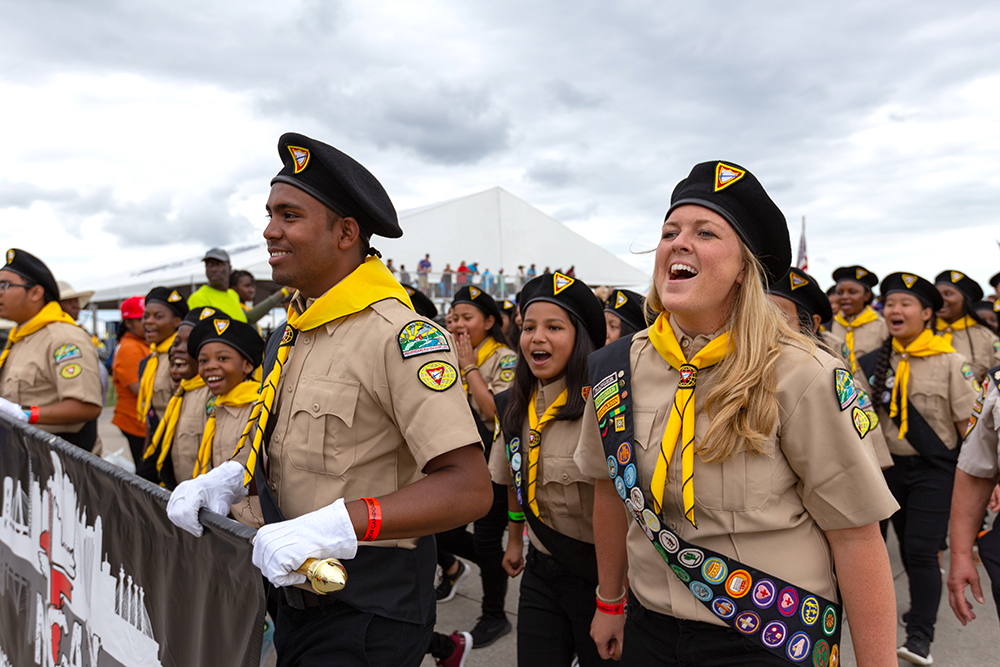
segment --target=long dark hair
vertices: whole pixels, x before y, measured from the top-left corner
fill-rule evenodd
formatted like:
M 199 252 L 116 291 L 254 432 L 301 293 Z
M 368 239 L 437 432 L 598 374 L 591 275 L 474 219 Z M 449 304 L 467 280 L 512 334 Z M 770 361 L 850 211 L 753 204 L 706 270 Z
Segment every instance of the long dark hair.
M 967 298 L 963 298 L 963 316 L 967 315 L 973 319 L 978 324 L 984 326 L 988 331 L 993 331 L 992 327 L 984 321 L 972 307 L 972 305 Z M 968 327 L 963 331 L 967 338 L 972 358 L 970 361 L 975 362 L 975 347 L 973 344 L 971 334 Z M 958 331 L 952 336 L 959 335 Z
M 571 421 L 581 417 L 586 406 L 582 391 L 590 383 L 587 360 L 588 356 L 596 349 L 582 322 L 574 315 L 563 309 L 575 329 L 575 342 L 565 369 L 565 376 L 568 393 L 566 402 L 557 412 L 554 419 Z M 517 345 L 518 359 L 514 378 L 506 411 L 501 417 L 504 432 L 520 432 L 528 413 L 528 406 L 535 386 L 536 380 L 523 353 Z
M 886 375 L 890 365 L 890 359 L 892 351 L 892 336 L 889 336 L 883 343 L 879 349 L 873 377 L 871 383 L 873 395 L 871 398 L 874 404 L 881 406 L 885 406 L 889 403 L 889 399 L 885 398 L 886 390 Z
M 486 337 L 492 337 L 501 344 L 507 347 L 511 347 L 511 346 L 503 330 L 501 321 L 497 318 L 494 317 L 495 321 L 493 326 L 486 332 Z M 489 316 L 484 314 L 484 318 Z

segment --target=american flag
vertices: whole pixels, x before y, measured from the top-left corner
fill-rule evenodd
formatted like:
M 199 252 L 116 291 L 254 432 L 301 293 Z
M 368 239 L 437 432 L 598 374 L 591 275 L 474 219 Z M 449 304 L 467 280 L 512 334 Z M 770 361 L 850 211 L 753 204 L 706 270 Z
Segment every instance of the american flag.
M 796 267 L 804 271 L 808 271 L 808 262 L 806 245 L 805 226 L 805 216 L 802 216 L 802 226 L 798 251 L 798 255 L 796 263 Z

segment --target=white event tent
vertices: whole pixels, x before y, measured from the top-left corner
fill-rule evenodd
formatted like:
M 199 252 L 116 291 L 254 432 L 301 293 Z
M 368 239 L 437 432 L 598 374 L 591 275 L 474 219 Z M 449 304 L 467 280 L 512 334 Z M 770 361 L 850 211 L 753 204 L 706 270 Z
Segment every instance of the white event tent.
M 398 239 L 373 238 L 373 245 L 380 250 L 384 259 L 392 259 L 397 268 L 404 264 L 415 282 L 418 261 L 430 252 L 435 281 L 447 262 L 456 270 L 461 261 L 477 262 L 480 272 L 487 268 L 495 275 L 503 267 L 510 281 L 519 266 L 534 263 L 539 273 L 546 267 L 567 269 L 574 265 L 576 276 L 592 286 L 604 285 L 645 290 L 650 276 L 636 268 L 505 190 L 497 187 L 476 194 L 401 212 L 398 216 L 405 235 Z M 124 273 L 80 281 L 80 289 L 95 289 L 94 302 L 117 302 L 134 295 L 145 295 L 153 286 L 196 287 L 205 282 L 204 266 L 199 256 Z M 260 281 L 271 281 L 265 242 L 227 247 L 233 268 L 248 270 Z

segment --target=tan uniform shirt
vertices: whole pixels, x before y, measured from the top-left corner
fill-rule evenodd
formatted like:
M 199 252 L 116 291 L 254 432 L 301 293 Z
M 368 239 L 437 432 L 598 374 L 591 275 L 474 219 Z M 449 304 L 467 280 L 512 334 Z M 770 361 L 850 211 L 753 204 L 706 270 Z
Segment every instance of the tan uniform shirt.
M 683 518 L 681 447 L 676 447 L 668 469 L 661 516 L 664 524 L 684 539 L 716 551 L 833 600 L 838 599 L 832 554 L 823 531 L 863 526 L 889 517 L 898 507 L 870 453 L 870 446 L 855 428 L 850 409 L 841 411 L 837 397 L 834 372 L 842 364 L 821 350 L 811 353 L 787 344 L 782 349 L 776 366 L 778 423 L 764 455 L 752 456 L 743 451 L 725 463 L 705 463 L 696 454 L 694 464 L 695 528 Z M 633 336 L 630 353 L 634 427 L 634 452 L 639 470 L 639 484 L 649 486 L 680 375 L 661 358 L 644 331 Z M 629 519 L 627 542 L 630 586 L 644 607 L 676 617 L 723 625 L 673 574 L 634 520 Z M 591 399 L 576 457 L 582 471 L 595 477 L 607 474 L 607 464 Z M 700 371 L 695 396 L 695 446 L 699 447 L 711 421 L 703 406 L 716 378 L 716 366 Z M 674 325 L 675 334 L 688 360 L 708 343 L 712 337 L 689 338 Z
M 53 322 L 13 345 L 0 372 L 0 396 L 22 406 L 46 406 L 55 404 L 67 399 L 75 399 L 88 404 L 104 406 L 98 355 L 87 333 L 78 326 L 62 322 Z M 54 425 L 37 424 L 38 428 L 53 434 L 79 432 L 85 422 Z M 93 451 L 100 451 L 100 438 Z
M 883 318 L 879 316 L 877 320 L 854 329 L 855 353 L 855 358 L 859 359 L 866 354 L 879 348 L 889 336 L 888 328 Z M 849 360 L 849 353 L 846 347 L 847 328 L 833 320 L 831 324 L 831 334 L 841 345 L 840 355 Z
M 177 483 L 191 479 L 202 437 L 207 419 L 207 402 L 211 395 L 208 387 L 204 386 L 185 393 L 182 402 L 170 454 Z
M 452 450 L 481 442 L 458 377 L 458 363 L 451 337 L 442 331 L 450 349 L 403 358 L 398 338 L 405 325 L 414 321 L 431 323 L 393 299 L 385 299 L 362 311 L 298 335 L 278 387 L 278 411 L 268 447 L 268 483 L 285 517 L 290 519 L 330 504 L 342 497 L 349 501 L 364 497 L 381 497 L 420 480 L 427 462 Z M 376 545 L 414 547 L 416 539 L 378 541 Z M 305 305 L 298 299 L 293 304 L 300 312 Z
M 174 383 L 169 374 L 170 365 L 169 352 L 163 352 L 158 355 L 158 362 L 153 387 L 153 392 L 151 402 L 157 418 L 162 418 L 165 413 L 166 406 L 173 394 L 175 389 Z
M 504 346 L 495 351 L 491 356 L 480 365 L 480 373 L 493 395 L 500 393 L 509 389 L 513 381 L 517 357 L 515 352 L 508 347 Z M 470 391 L 469 396 L 470 406 L 487 427 L 491 427 L 493 423 L 493 417 L 486 418 Z M 476 347 L 477 352 L 485 342 Z
M 984 326 L 977 324 L 966 329 L 952 333 L 952 346 L 970 365 L 972 375 L 977 383 L 982 383 L 987 369 L 1000 363 L 1000 339 L 990 330 Z M 940 335 L 945 332 L 936 332 Z
M 556 531 L 573 538 L 590 543 L 594 542 L 593 512 L 594 490 L 594 478 L 582 472 L 573 457 L 579 444 L 583 418 L 570 421 L 549 421 L 542 431 L 540 456 L 536 473 L 536 498 L 539 509 L 539 518 Z M 506 454 L 506 447 L 501 436 L 492 448 L 489 464 L 492 479 L 497 484 L 510 486 L 514 484 Z M 538 387 L 535 410 L 540 418 L 566 387 L 565 380 L 561 379 L 547 385 Z M 528 524 L 529 537 L 537 549 L 549 553 Z M 526 419 L 521 431 L 521 443 L 527 443 L 530 427 Z M 526 444 L 522 455 L 527 456 Z
M 998 378 L 987 378 L 977 399 L 974 404 L 969 427 L 959 456 L 958 467 L 967 473 L 976 477 L 996 480 L 1000 471 L 998 455 L 1000 451 L 1000 439 L 997 432 L 1000 427 L 1000 390 L 998 390 Z
M 949 449 L 957 447 L 959 436 L 954 423 L 967 419 L 971 413 L 976 394 L 971 378 L 966 378 L 962 373 L 963 359 L 957 352 L 924 357 L 911 357 L 908 385 L 908 405 L 920 412 L 927 423 Z M 915 456 L 920 455 L 906 438 L 898 439 L 899 429 L 889 417 L 887 409 L 879 407 L 878 412 L 880 425 L 891 453 L 898 456 Z M 890 357 L 891 378 L 886 381 L 889 392 L 896 380 L 895 373 L 901 356 L 894 349 Z
M 241 406 L 214 406 L 216 423 L 212 446 L 212 467 L 214 468 L 231 459 L 238 461 L 245 466 L 250 453 L 250 447 L 246 447 L 235 457 L 233 456 L 253 407 L 253 403 L 248 403 Z M 257 529 L 264 525 L 263 517 L 258 496 L 249 496 L 231 507 L 231 513 L 236 520 L 250 527 Z

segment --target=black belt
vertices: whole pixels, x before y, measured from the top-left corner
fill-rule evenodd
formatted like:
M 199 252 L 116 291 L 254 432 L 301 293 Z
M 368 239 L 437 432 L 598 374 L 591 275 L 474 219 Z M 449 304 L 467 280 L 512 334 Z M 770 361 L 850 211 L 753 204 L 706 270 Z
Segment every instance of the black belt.
M 285 603 L 298 610 L 328 606 L 340 603 L 334 596 L 319 595 L 311 591 L 304 590 L 296 587 L 284 587 L 280 589 L 284 596 Z

